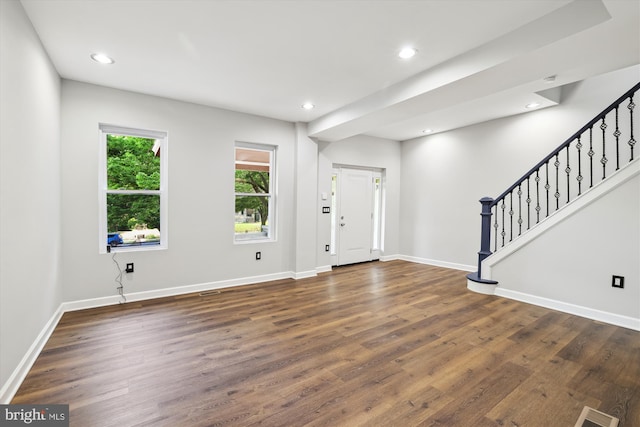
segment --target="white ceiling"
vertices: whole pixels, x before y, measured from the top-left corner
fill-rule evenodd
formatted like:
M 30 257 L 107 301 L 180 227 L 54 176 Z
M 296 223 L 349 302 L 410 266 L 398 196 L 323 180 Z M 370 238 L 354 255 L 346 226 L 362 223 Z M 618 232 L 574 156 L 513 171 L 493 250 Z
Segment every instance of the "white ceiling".
M 401 141 L 423 135 L 422 130 L 429 127 L 436 132 L 522 112 L 526 103 L 537 100 L 545 106 L 555 105 L 559 90 L 546 97 L 535 94 L 595 75 L 640 63 L 640 0 L 182 0 L 20 0 L 60 75 L 64 78 L 296 122 L 309 122 L 309 135 L 332 141 L 363 133 Z M 102 66 L 89 59 L 93 52 L 104 52 L 115 59 L 115 65 Z M 418 48 L 418 54 L 410 60 L 402 60 L 395 55 L 406 44 Z M 302 110 L 301 105 L 308 100 L 317 106 L 311 111 Z M 543 77 L 557 75 L 555 82 L 545 83 Z

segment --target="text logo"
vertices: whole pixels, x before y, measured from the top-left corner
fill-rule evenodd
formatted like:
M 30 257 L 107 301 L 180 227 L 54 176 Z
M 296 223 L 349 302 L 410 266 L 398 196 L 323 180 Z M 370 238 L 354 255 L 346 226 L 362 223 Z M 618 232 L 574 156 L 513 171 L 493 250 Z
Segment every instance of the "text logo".
M 5 426 L 24 426 L 47 427 L 69 427 L 69 405 L 52 404 L 50 405 L 0 405 L 0 425 Z

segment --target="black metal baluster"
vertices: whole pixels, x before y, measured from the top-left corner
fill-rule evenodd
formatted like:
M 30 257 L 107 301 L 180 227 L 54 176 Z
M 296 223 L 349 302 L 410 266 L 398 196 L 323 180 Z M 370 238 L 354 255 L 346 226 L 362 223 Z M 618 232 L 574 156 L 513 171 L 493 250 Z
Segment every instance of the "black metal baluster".
M 549 192 L 550 188 L 549 179 L 549 167 L 548 169 L 549 163 L 547 162 L 545 163 L 546 171 L 546 183 L 544 187 L 546 191 L 546 217 L 550 216 L 549 215 Z
M 506 236 L 505 227 L 505 200 L 503 197 L 501 205 L 502 215 L 502 229 L 501 233 L 502 239 L 502 247 L 504 247 L 505 243 L 505 234 Z
M 634 131 L 633 122 L 633 113 L 635 105 L 633 101 L 633 95 L 630 96 L 630 101 L 627 107 L 629 109 L 630 115 L 630 126 L 631 128 L 630 139 L 627 144 L 631 147 L 630 148 L 631 153 L 630 162 L 634 160 L 634 156 L 633 152 L 636 141 L 634 137 L 633 129 Z
M 520 236 L 522 232 L 522 221 L 523 223 L 522 216 L 522 195 L 521 184 L 519 184 L 517 193 L 518 195 L 518 210 L 519 208 L 518 217 L 518 228 L 519 226 L 518 232 L 518 236 Z
M 565 170 L 567 178 L 567 203 L 571 202 L 570 201 L 570 171 L 571 173 L 570 162 L 569 154 L 570 146 L 570 142 L 566 147 L 566 162 L 567 166 L 566 166 Z
M 619 138 L 621 134 L 619 130 L 619 126 L 618 122 L 619 116 L 619 106 L 615 106 L 615 128 L 614 135 L 616 139 L 616 170 L 619 170 L 620 165 L 619 164 Z
M 590 188 L 593 187 L 593 157 L 595 153 L 593 149 L 593 129 L 591 126 L 589 129 L 589 141 L 590 149 L 587 153 L 590 159 Z
M 578 151 L 578 156 L 577 154 L 578 162 L 578 175 L 576 178 L 578 182 L 578 195 L 581 195 L 581 182 L 583 178 L 581 170 L 581 150 L 582 146 L 581 139 L 581 135 L 580 135 L 577 142 L 576 147 Z
M 527 197 L 526 201 L 527 205 L 527 230 L 530 229 L 530 212 L 531 200 L 532 202 L 530 195 L 530 176 L 528 176 L 527 179 Z
M 540 217 L 540 212 L 541 208 L 540 204 L 539 187 L 540 180 L 539 173 L 539 169 L 537 169 L 536 172 L 535 183 L 536 181 L 536 206 L 535 208 L 537 217 L 536 218 L 536 224 L 539 223 Z
M 560 154 L 556 153 L 555 158 L 555 163 L 554 161 L 556 179 L 555 180 L 555 186 L 556 190 L 554 194 L 554 196 L 556 200 L 556 210 L 560 209 L 559 208 L 559 200 L 560 196 L 559 189 L 559 165 L 560 167 L 559 155 Z
M 498 226 L 499 228 L 498 221 L 498 207 L 496 203 L 495 207 L 494 222 L 493 228 L 494 226 L 494 241 L 495 239 L 494 248 L 494 252 L 497 251 L 498 237 Z
M 606 164 L 608 160 L 606 156 L 606 132 L 607 125 L 605 122 L 605 117 L 602 117 L 602 122 L 600 126 L 600 127 L 602 131 L 602 147 L 603 151 L 601 160 L 600 161 L 603 167 L 603 173 L 602 180 L 606 179 Z
M 513 206 L 513 194 L 512 190 L 509 194 L 510 200 L 510 209 L 509 213 L 510 217 L 510 238 L 509 242 L 511 242 L 513 239 L 513 213 L 514 215 Z

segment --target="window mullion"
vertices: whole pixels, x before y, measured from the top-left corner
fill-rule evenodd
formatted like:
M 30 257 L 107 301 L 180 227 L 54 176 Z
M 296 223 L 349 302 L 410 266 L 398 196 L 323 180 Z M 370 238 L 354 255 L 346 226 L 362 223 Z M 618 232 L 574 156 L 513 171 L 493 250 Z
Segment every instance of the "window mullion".
M 160 190 L 106 190 L 107 195 L 108 194 L 114 194 L 135 195 L 161 195 L 162 191 Z
M 269 193 L 235 193 L 236 196 L 256 196 L 267 197 L 271 197 L 271 194 Z

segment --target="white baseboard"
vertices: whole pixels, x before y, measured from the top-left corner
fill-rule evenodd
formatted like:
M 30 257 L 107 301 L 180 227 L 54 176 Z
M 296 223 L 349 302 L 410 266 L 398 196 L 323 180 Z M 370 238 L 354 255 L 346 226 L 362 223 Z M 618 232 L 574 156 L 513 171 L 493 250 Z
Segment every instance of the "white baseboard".
M 311 270 L 302 272 L 292 272 L 291 274 L 293 279 L 298 280 L 317 276 L 317 270 L 313 269 L 315 270 Z
M 206 291 L 236 286 L 240 286 L 266 282 L 285 279 L 296 278 L 292 272 L 287 272 L 256 276 L 190 285 L 147 291 L 132 293 L 125 293 L 127 302 L 139 301 Z M 118 295 L 63 303 L 64 312 L 105 306 L 118 304 L 121 299 Z
M 400 255 L 397 259 L 417 263 L 458 270 L 470 272 L 476 271 L 477 267 L 475 266 L 461 264 L 444 261 L 435 260 L 416 257 L 404 255 Z
M 380 256 L 380 261 L 384 262 L 397 260 L 401 260 L 401 255 L 397 254 L 393 254 L 395 255 L 386 255 Z
M 537 296 L 503 288 L 497 286 L 495 290 L 495 295 L 551 309 L 606 323 L 627 328 L 633 330 L 640 331 L 640 319 L 603 311 L 573 304 Z
M 25 354 L 20 362 L 9 378 L 5 383 L 0 390 L 0 404 L 9 404 L 35 362 L 58 323 L 64 312 L 61 304 L 46 324 Z
M 320 273 L 331 272 L 332 270 L 332 266 L 330 265 L 326 265 L 324 266 L 320 266 L 316 267 L 316 273 Z
M 478 293 L 489 295 L 495 295 L 496 284 L 492 284 L 477 282 L 473 280 L 467 279 L 467 288 L 472 291 Z

